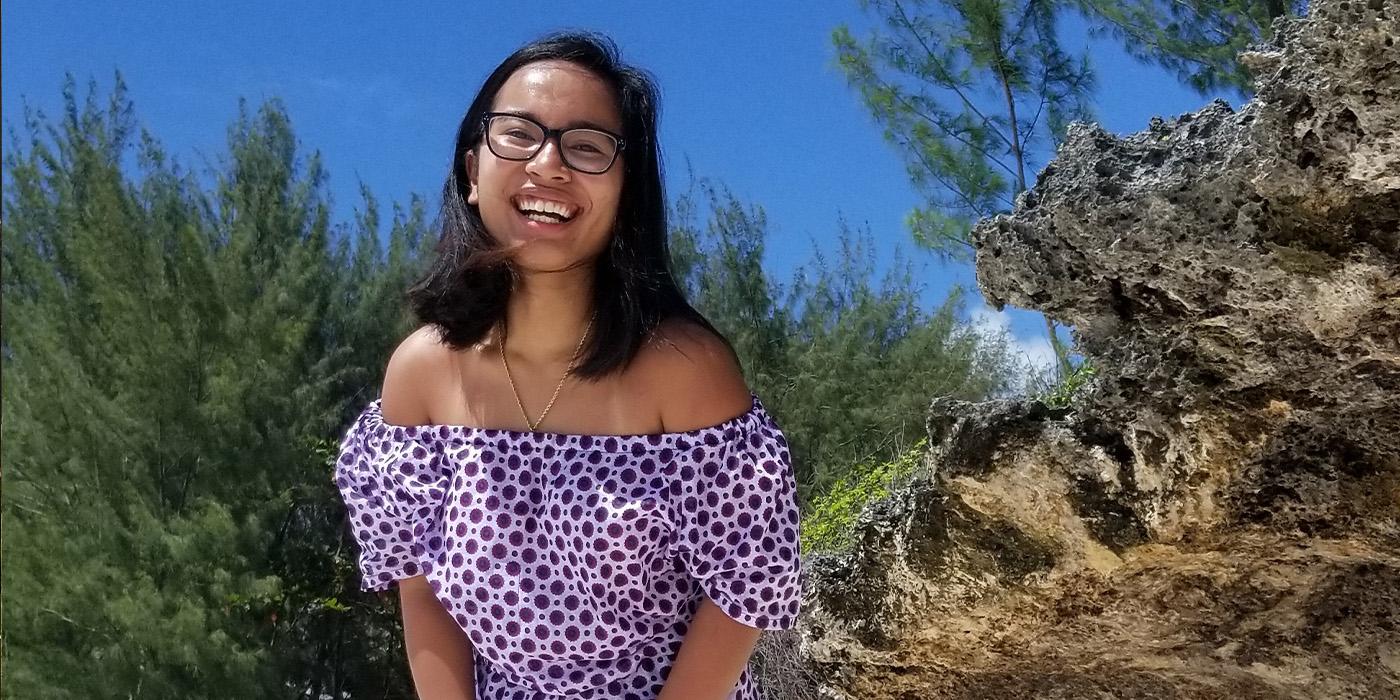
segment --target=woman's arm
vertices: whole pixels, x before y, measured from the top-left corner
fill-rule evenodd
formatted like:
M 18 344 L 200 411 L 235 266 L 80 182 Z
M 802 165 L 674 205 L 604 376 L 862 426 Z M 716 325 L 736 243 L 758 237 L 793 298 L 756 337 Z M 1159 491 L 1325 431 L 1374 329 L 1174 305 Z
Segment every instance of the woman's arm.
M 424 576 L 416 576 L 399 582 L 399 586 L 406 650 L 416 691 L 420 700 L 475 700 L 472 644 L 455 621 L 447 612 L 436 597 Z
M 435 595 L 425 577 L 421 575 L 401 580 L 399 588 L 406 651 L 417 695 L 422 700 L 475 700 L 472 643 Z M 405 339 L 394 352 L 387 365 L 382 390 L 382 415 L 387 422 L 400 425 L 419 425 L 431 422 L 422 391 L 446 375 L 439 346 L 430 328 L 426 326 L 420 328 Z
M 746 665 L 761 634 L 761 630 L 740 623 L 728 617 L 708 598 L 703 598 L 657 700 L 723 700 L 733 691 Z
M 752 398 L 743 377 L 737 357 L 721 339 L 692 323 L 671 321 L 663 323 L 659 331 L 661 352 L 655 352 L 649 384 L 658 394 L 662 422 L 667 431 L 684 431 L 716 424 L 740 414 L 751 407 Z M 723 700 L 733 691 L 761 634 L 761 630 L 738 622 L 728 616 L 707 596 L 702 599 L 657 700 Z

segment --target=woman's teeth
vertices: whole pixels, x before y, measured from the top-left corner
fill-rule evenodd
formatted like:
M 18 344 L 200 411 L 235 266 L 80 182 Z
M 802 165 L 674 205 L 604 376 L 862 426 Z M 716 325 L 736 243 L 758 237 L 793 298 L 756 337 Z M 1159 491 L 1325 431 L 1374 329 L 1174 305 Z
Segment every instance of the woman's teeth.
M 518 210 L 528 219 L 542 223 L 560 223 L 568 221 L 573 217 L 576 209 L 572 206 L 546 200 L 527 198 L 520 198 L 516 203 Z

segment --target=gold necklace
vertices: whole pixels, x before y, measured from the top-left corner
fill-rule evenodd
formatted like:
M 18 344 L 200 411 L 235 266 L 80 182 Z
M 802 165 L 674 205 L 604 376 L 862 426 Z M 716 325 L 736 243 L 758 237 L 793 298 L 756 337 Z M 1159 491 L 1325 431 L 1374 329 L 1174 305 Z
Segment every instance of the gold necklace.
M 504 323 L 499 345 L 501 357 L 510 386 L 519 406 L 526 424 L 531 431 L 535 430 L 543 421 L 554 404 L 566 380 L 573 372 L 580 351 L 596 318 L 596 309 L 580 338 L 568 367 L 555 389 L 551 398 L 540 417 L 535 422 L 530 420 L 517 389 L 514 383 L 506 357 Z

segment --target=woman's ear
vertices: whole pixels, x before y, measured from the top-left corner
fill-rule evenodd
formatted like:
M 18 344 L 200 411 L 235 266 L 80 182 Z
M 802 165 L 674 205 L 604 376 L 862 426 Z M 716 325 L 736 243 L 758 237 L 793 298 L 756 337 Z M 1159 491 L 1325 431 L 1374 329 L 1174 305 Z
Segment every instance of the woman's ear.
M 468 150 L 465 154 L 465 166 L 469 183 L 469 190 L 467 198 L 467 204 L 475 206 L 479 206 L 478 172 L 478 162 L 474 150 Z

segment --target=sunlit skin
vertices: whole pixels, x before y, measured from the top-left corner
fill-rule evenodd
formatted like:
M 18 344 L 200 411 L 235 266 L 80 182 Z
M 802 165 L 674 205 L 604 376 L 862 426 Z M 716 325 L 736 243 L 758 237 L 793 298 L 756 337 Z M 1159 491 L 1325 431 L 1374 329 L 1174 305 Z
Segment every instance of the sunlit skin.
M 595 258 L 607 249 L 615 222 L 624 174 L 621 158 L 604 174 L 588 174 L 570 170 L 562 162 L 556 142 L 551 138 L 529 162 L 500 159 L 481 143 L 467 155 L 469 203 L 477 205 L 489 232 L 511 251 L 519 277 L 505 311 L 510 331 L 504 349 L 519 372 L 516 383 L 527 404 L 538 412 L 565 371 L 589 317 Z M 631 434 L 691 430 L 730 419 L 748 408 L 750 398 L 737 362 L 722 340 L 686 322 L 665 321 L 656 333 L 667 341 L 646 344 L 625 372 L 597 383 L 570 382 L 544 428 L 575 432 Z M 505 381 L 497 352 L 502 349 L 492 337 L 464 351 L 450 351 L 427 325 L 406 338 L 389 361 L 382 391 L 384 420 L 395 425 L 476 424 L 520 428 L 514 393 Z M 418 696 L 427 700 L 457 700 L 473 698 L 472 644 L 420 575 L 400 583 L 406 649 Z M 529 64 L 510 77 L 499 92 L 491 111 L 522 113 L 552 129 L 585 126 L 621 133 L 621 121 L 610 86 L 589 72 L 571 64 L 551 61 Z M 701 602 L 660 698 L 725 698 L 738 679 L 761 633 L 733 620 L 706 598 Z M 564 226 L 539 226 L 521 216 L 511 198 L 532 190 L 540 197 L 578 208 L 573 218 Z

